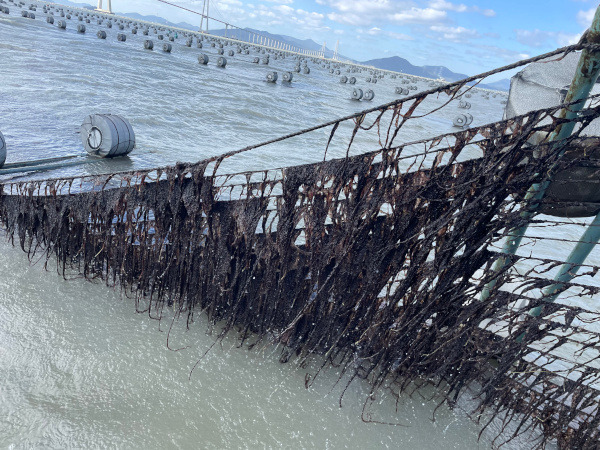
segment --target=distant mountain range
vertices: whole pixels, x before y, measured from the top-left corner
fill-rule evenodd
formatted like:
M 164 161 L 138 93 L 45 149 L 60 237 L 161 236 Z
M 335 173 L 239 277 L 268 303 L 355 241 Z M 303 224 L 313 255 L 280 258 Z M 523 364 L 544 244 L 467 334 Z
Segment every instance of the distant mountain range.
M 454 72 L 444 66 L 415 66 L 405 59 L 397 56 L 387 58 L 377 59 L 362 62 L 361 64 L 387 70 L 395 71 L 417 76 L 436 79 L 441 77 L 450 82 L 457 81 L 468 77 L 468 75 Z M 491 83 L 478 85 L 483 88 L 507 91 L 510 89 L 510 79 L 504 79 Z
M 353 62 L 386 70 L 395 71 L 417 76 L 436 79 L 441 77 L 450 82 L 466 78 L 467 74 L 456 73 L 444 66 L 415 66 L 405 59 L 397 56 L 375 59 L 362 62 L 351 60 Z M 226 36 L 238 39 L 248 39 L 247 33 L 251 32 L 310 51 L 317 51 L 321 49 L 322 45 L 310 39 L 301 40 L 290 36 L 274 34 L 264 31 L 248 28 L 244 29 L 210 29 L 210 33 L 219 36 Z M 116 13 L 119 15 L 129 17 L 135 20 L 142 20 L 161 24 L 165 26 L 187 29 L 193 31 L 198 31 L 199 25 L 194 25 L 186 22 L 174 23 L 156 15 L 143 15 L 136 13 Z M 478 85 L 483 88 L 505 91 L 510 90 L 510 79 L 504 79 L 491 83 Z M 85 3 L 77 3 L 66 0 L 60 2 L 66 5 L 89 9 L 95 8 Z M 334 52 L 330 48 L 325 48 L 325 57 L 331 58 Z M 349 58 L 340 55 L 340 59 L 349 60 Z

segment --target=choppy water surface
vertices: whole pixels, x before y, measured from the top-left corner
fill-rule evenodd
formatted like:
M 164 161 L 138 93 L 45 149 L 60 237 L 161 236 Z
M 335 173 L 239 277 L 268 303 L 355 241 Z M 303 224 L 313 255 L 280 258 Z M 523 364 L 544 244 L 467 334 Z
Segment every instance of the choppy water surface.
M 0 238 L 0 448 L 270 448 L 399 448 L 403 449 L 490 448 L 489 440 L 477 441 L 478 428 L 461 413 L 439 408 L 434 422 L 430 421 L 436 404 L 419 398 L 401 398 L 397 412 L 392 398 L 379 399 L 371 412 L 376 420 L 399 422 L 403 427 L 362 423 L 361 410 L 369 388 L 361 382 L 354 383 L 344 397 L 344 408 L 338 408 L 337 370 L 324 371 L 311 389 L 304 388 L 305 369 L 277 363 L 277 351 L 269 347 L 254 352 L 237 348 L 233 336 L 211 350 L 189 378 L 191 369 L 213 341 L 201 319 L 185 332 L 183 324 L 175 324 L 170 347 L 190 347 L 177 353 L 166 348 L 167 320 L 160 323 L 134 311 L 133 303 L 105 286 L 80 280 L 64 281 L 53 271 L 29 263 L 25 255 Z M 127 33 L 127 43 L 116 42 L 117 28 L 107 29 L 107 40 L 96 39 L 97 24 L 86 24 L 87 34 L 76 34 L 76 20 L 69 20 L 66 32 L 48 24 L 38 8 L 36 21 L 20 17 L 20 10 L 10 3 L 11 15 L 0 15 L 0 126 L 9 146 L 8 162 L 81 153 L 78 126 L 89 113 L 117 113 L 129 119 L 137 135 L 137 148 L 129 160 L 108 163 L 104 161 L 58 171 L 60 175 L 96 172 L 193 161 L 269 139 L 394 99 L 395 80 L 386 79 L 373 86 L 364 83 L 365 74 L 358 74 L 358 86 L 375 90 L 375 104 L 349 101 L 351 86 L 338 84 L 338 78 L 312 65 L 311 75 L 296 74 L 291 86 L 265 84 L 266 70 L 291 70 L 295 60 L 272 60 L 270 68 L 249 63 L 255 55 L 231 57 L 225 70 L 214 67 L 215 49 L 186 48 L 181 37 L 170 54 L 142 50 L 145 36 Z M 240 157 L 229 166 L 233 171 L 298 164 L 320 159 L 328 132 L 320 132 Z M 401 138 L 406 141 L 451 131 L 451 118 L 457 111 L 455 106 L 408 127 Z M 490 122 L 502 118 L 501 98 L 477 101 L 477 93 L 472 100 L 475 123 Z M 202 51 L 212 57 L 210 66 L 199 66 L 196 58 Z M 370 149 L 365 141 L 358 141 L 359 148 Z

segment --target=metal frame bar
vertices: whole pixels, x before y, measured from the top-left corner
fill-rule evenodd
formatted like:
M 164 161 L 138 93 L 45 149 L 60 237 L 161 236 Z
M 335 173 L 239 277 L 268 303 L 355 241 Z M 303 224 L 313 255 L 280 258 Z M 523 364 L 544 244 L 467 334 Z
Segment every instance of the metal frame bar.
M 583 49 L 574 77 L 566 97 L 565 103 L 577 102 L 568 107 L 561 110 L 558 117 L 569 120 L 569 122 L 558 125 L 549 137 L 548 142 L 556 142 L 552 147 L 553 151 L 559 149 L 559 160 L 563 156 L 566 150 L 564 140 L 570 136 L 575 126 L 574 120 L 583 108 L 586 100 L 600 74 L 600 51 Z M 529 222 L 534 215 L 551 181 L 549 179 L 541 183 L 536 183 L 531 186 L 526 194 L 525 201 L 531 202 L 531 208 L 521 213 L 521 217 L 527 220 L 526 224 L 510 231 L 502 250 L 503 255 L 497 259 L 493 267 L 494 271 L 498 272 L 506 268 L 512 258 L 515 254 L 528 227 Z M 576 247 L 577 255 L 571 255 L 559 273 L 572 273 L 574 268 L 583 262 L 600 237 L 593 243 L 582 244 L 582 248 Z M 596 11 L 592 24 L 586 33 L 587 42 L 596 44 L 600 43 L 600 5 Z M 485 286 L 479 300 L 486 300 L 497 283 L 497 279 L 493 279 Z M 588 251 L 586 245 L 593 245 Z M 555 300 L 555 296 L 548 300 Z M 580 258 L 585 253 L 584 259 Z

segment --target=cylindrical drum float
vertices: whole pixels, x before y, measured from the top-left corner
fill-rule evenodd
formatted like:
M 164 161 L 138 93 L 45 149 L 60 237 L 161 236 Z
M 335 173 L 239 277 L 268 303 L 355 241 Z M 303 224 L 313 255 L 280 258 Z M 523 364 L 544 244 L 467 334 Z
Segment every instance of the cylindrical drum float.
M 107 35 L 105 31 L 103 30 L 99 30 L 97 33 L 97 37 L 100 39 L 106 39 Z
M 340 83 L 344 84 L 348 82 L 348 77 L 344 75 L 340 79 Z
M 282 81 L 284 82 L 288 82 L 288 83 L 292 81 L 293 80 L 293 76 L 292 72 L 283 72 L 282 75 Z
M 459 128 L 465 127 L 471 124 L 473 120 L 473 118 L 471 114 L 465 113 L 461 113 L 456 116 L 453 120 L 453 125 L 456 127 L 461 127 Z
M 126 35 L 122 33 L 118 33 L 117 36 L 117 41 L 124 42 L 126 41 Z
M 217 67 L 224 68 L 226 67 L 227 61 L 225 57 L 221 56 L 217 59 Z
M 148 39 L 144 41 L 144 48 L 148 50 L 152 50 L 154 46 L 153 41 Z
M 86 28 L 85 25 L 81 24 L 78 24 L 77 28 L 77 32 L 80 33 L 84 33 L 86 32 Z
M 217 51 L 217 52 L 219 55 L 223 55 L 224 54 L 224 50 L 221 48 L 220 47 Z
M 361 100 L 363 96 L 363 92 L 362 89 L 358 88 L 354 88 L 352 93 L 351 98 L 354 100 Z
M 163 51 L 169 53 L 170 53 L 172 49 L 172 45 L 169 43 L 164 43 L 163 46 Z
M 369 89 L 364 92 L 363 99 L 369 101 L 373 100 L 375 95 L 373 90 Z
M 266 76 L 266 81 L 269 82 L 274 83 L 277 81 L 278 77 L 278 76 L 277 72 L 268 72 Z
M 307 66 L 306 65 L 303 69 L 303 73 L 306 74 L 310 74 L 310 68 Z
M 198 59 L 199 63 L 203 65 L 207 65 L 209 61 L 209 57 L 205 54 L 200 54 L 198 57 Z
M 54 24 L 54 17 L 52 16 L 48 16 L 46 19 L 47 23 L 52 24 Z
M 351 83 L 353 86 L 356 82 L 356 78 L 354 77 L 350 77 L 348 81 L 350 85 Z
M 126 155 L 132 151 L 135 146 L 135 136 L 132 128 L 129 122 L 125 119 L 117 115 L 103 114 L 95 114 L 87 116 L 80 128 L 80 133 L 83 145 L 88 153 L 102 157 L 113 157 Z
M 59 20 L 57 23 L 57 27 L 60 29 L 66 29 L 66 27 L 67 25 L 65 20 Z

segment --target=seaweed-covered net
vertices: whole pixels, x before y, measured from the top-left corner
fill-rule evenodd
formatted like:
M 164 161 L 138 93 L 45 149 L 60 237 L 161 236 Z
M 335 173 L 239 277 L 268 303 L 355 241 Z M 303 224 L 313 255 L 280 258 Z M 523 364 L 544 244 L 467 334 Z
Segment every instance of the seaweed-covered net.
M 560 144 L 527 144 L 534 133 L 547 133 L 562 123 L 559 106 L 488 125 L 417 142 L 394 144 L 404 125 L 416 117 L 419 105 L 429 96 L 448 95 L 448 102 L 456 101 L 483 74 L 311 129 L 329 128 L 325 154 L 336 139 L 343 141 L 348 156 L 301 166 L 237 174 L 221 174 L 219 168 L 224 160 L 249 148 L 193 164 L 100 176 L 4 183 L 0 200 L 0 218 L 8 231 L 31 256 L 41 252 L 66 276 L 75 272 L 88 279 L 100 278 L 134 295 L 137 308 L 159 318 L 166 306 L 191 321 L 196 313 L 205 311 L 211 321 L 220 323 L 222 335 L 234 329 L 250 346 L 261 340 L 282 344 L 282 361 L 319 354 L 353 378 L 367 378 L 375 392 L 392 383 L 401 391 L 417 380 L 429 379 L 444 385 L 450 404 L 467 388 L 475 389 L 480 408 L 512 425 L 510 438 L 533 426 L 544 429 L 538 444 L 542 448 L 550 438 L 569 448 L 595 447 L 598 437 L 597 349 L 598 331 L 586 331 L 593 337 L 576 349 L 587 358 L 574 357 L 566 370 L 555 350 L 576 340 L 588 312 L 575 303 L 546 304 L 542 295 L 531 295 L 550 283 L 546 276 L 560 261 L 516 255 L 502 272 L 490 270 L 508 230 L 523 224 L 522 211 L 535 206 L 524 201 L 526 189 L 566 167 L 557 159 L 562 145 L 572 145 L 584 127 L 600 115 L 595 98 L 581 117 L 572 137 Z M 360 133 L 377 133 L 370 152 L 352 155 L 351 147 Z M 489 298 L 481 302 L 478 295 L 491 279 L 498 280 Z M 579 287 L 579 295 L 597 294 L 595 288 L 573 282 L 563 288 Z M 545 305 L 541 317 L 527 315 L 528 308 Z M 526 272 L 515 270 L 523 259 L 532 262 Z M 564 49 L 542 57 L 562 54 Z

